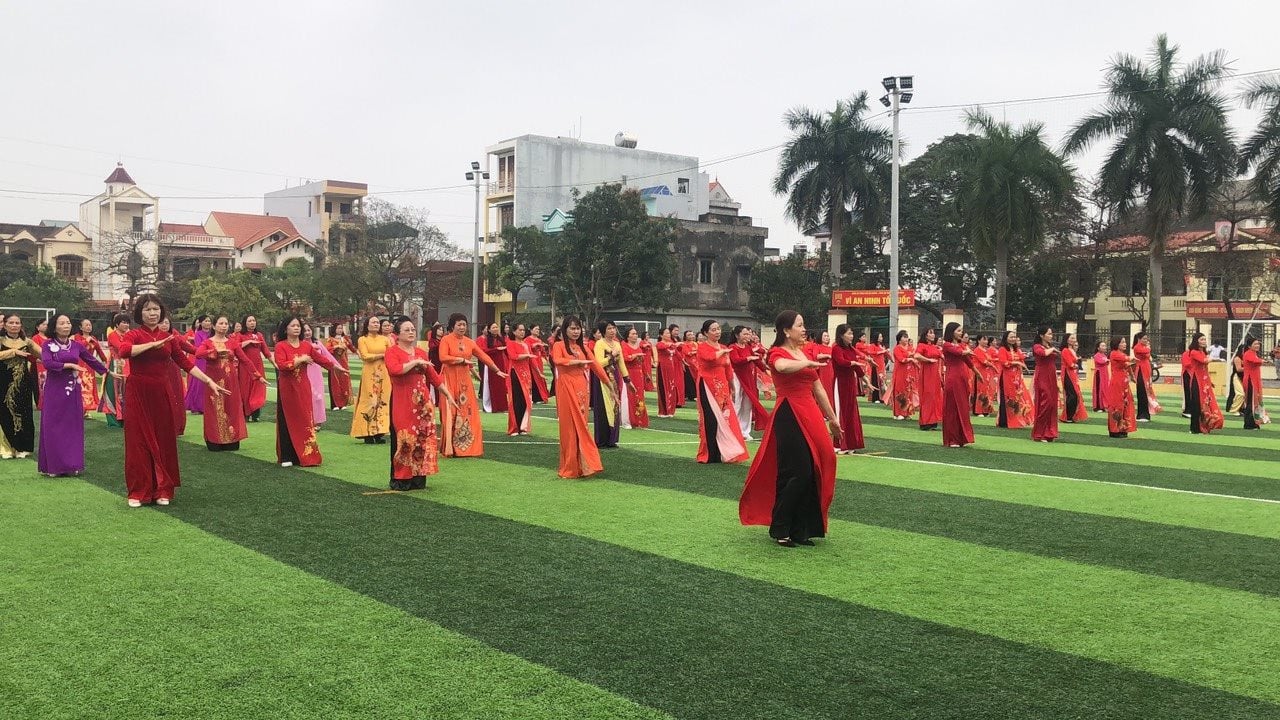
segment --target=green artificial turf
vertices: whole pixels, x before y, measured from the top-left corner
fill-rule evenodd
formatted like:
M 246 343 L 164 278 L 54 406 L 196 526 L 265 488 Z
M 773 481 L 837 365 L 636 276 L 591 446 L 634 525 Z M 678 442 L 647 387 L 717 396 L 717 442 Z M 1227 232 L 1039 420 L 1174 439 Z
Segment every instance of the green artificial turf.
M 656 719 L 664 715 L 510 655 L 155 512 L 127 510 L 117 496 L 77 481 L 0 478 L 0 492 L 23 500 L 0 505 L 0 531 L 6 550 L 0 557 L 0 618 L 0 717 L 7 718 L 386 718 L 563 717 Z
M 728 522 L 728 547 L 716 548 L 721 532 L 680 535 L 679 511 L 660 502 L 653 508 L 668 514 L 663 527 L 623 528 L 627 509 L 603 504 L 605 491 L 656 493 L 655 489 L 549 479 L 544 469 L 518 469 L 491 461 L 454 461 L 449 483 L 442 472 L 426 494 L 362 495 L 382 481 L 371 478 L 384 448 L 352 444 L 341 454 L 341 438 L 325 434 L 321 444 L 336 460 L 319 472 L 282 469 L 244 457 L 269 455 L 268 439 L 255 437 L 242 455 L 219 458 L 223 474 L 201 473 L 186 482 L 177 502 L 163 513 L 513 654 L 680 718 L 844 717 L 852 707 L 868 717 L 946 718 L 1191 717 L 1280 717 L 1280 707 L 1146 672 L 1014 642 L 785 586 L 809 575 L 865 573 L 825 548 L 789 556 Z M 603 527 L 648 535 L 663 546 L 660 552 L 645 552 L 589 537 Z M 522 522 L 456 506 L 472 493 L 524 508 Z M 698 550 L 722 559 L 730 551 L 743 556 L 744 565 L 724 570 L 672 559 Z M 574 528 L 565 532 L 538 525 L 546 517 L 562 518 Z M 772 568 L 779 583 L 752 578 L 751 566 Z M 182 454 L 189 464 L 210 456 L 186 442 Z M 321 473 L 359 475 L 357 485 Z M 118 489 L 119 476 L 94 481 Z M 540 511 L 548 493 L 559 498 Z M 526 477 L 500 483 L 498 475 Z
M 1062 428 L 1063 442 L 1049 447 L 976 418 L 977 446 L 956 451 L 878 406 L 863 409 L 871 457 L 840 457 L 830 537 L 812 549 L 784 550 L 769 544 L 763 528 L 740 528 L 735 505 L 747 467 L 694 464 L 696 416 L 690 407 L 644 431 L 623 431 L 622 449 L 602 452 L 607 471 L 597 480 L 557 479 L 554 408 L 538 406 L 532 437 L 507 438 L 505 415 L 487 417 L 484 459 L 446 459 L 423 493 L 386 494 L 388 449 L 346 438 L 350 412 L 332 412 L 319 439 L 326 463 L 309 471 L 275 467 L 272 406 L 238 453 L 208 454 L 195 416 L 181 445 L 184 485 L 171 508 L 130 511 L 123 507 L 118 431 L 89 423 L 89 469 L 82 480 L 37 478 L 31 463 L 0 463 L 0 489 L 21 504 L 0 509 L 0 542 L 18 549 L 0 562 L 0 717 L 457 717 L 1280 718 L 1280 570 L 1280 504 L 1197 493 L 1280 498 L 1280 466 L 1270 430 L 1189 436 L 1183 419 L 1167 411 L 1126 441 L 1107 439 L 1101 415 Z M 188 669 L 142 685 L 134 677 L 172 667 Z M 178 629 L 141 633 L 147 623 Z

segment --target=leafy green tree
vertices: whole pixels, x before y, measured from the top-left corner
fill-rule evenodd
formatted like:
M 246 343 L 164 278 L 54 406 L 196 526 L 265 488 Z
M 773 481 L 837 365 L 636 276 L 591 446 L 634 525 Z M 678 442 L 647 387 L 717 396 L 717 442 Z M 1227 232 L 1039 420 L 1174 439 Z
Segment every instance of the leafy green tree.
M 820 256 L 815 262 L 798 253 L 793 253 L 779 262 L 760 262 L 753 267 L 747 286 L 749 295 L 748 312 L 766 327 L 773 323 L 779 313 L 789 309 L 797 311 L 804 317 L 807 328 L 821 328 L 826 326 L 831 300 L 831 287 L 830 276 L 825 270 L 827 258 Z
M 549 236 L 536 226 L 519 227 L 509 226 L 501 231 L 502 249 L 488 258 L 485 267 L 487 286 L 504 290 L 512 294 L 512 308 L 516 307 L 521 289 L 541 280 L 549 266 L 547 256 L 551 240 Z
M 867 93 L 863 92 L 850 99 L 838 101 L 834 110 L 823 114 L 801 106 L 785 113 L 784 120 L 793 135 L 783 148 L 773 189 L 777 195 L 787 195 L 786 213 L 804 230 L 827 224 L 832 238 L 843 239 L 847 213 L 850 207 L 868 218 L 870 226 L 879 226 L 878 218 L 869 217 L 885 205 L 881 200 L 888 192 L 892 139 L 888 130 L 867 124 Z M 836 279 L 843 275 L 841 242 L 832 242 L 831 273 Z
M 676 262 L 672 249 L 676 236 L 676 222 L 671 218 L 649 218 L 638 191 L 607 183 L 585 194 L 576 195 L 572 221 L 559 233 L 549 236 L 545 265 L 546 274 L 537 284 L 542 291 L 554 294 L 560 307 L 583 318 L 586 323 L 596 323 L 605 309 L 626 309 L 665 310 L 677 295 Z
M 991 264 L 978 256 L 960 214 L 957 198 L 966 180 L 968 167 L 964 159 L 975 153 L 980 139 L 975 135 L 953 134 L 930 145 L 923 154 L 904 167 L 901 176 L 902 190 L 900 246 L 900 278 L 903 286 L 917 290 L 917 306 L 941 320 L 943 308 L 950 306 L 970 311 L 986 296 L 992 273 Z
M 1043 142 L 1043 123 L 1029 123 L 1015 130 L 1008 123 L 997 121 L 981 108 L 966 112 L 966 121 L 970 130 L 980 133 L 958 159 L 962 164 L 961 180 L 956 199 L 961 220 L 978 256 L 995 262 L 995 325 L 1002 328 L 1005 323 L 1010 252 L 1016 251 L 1023 256 L 1042 249 L 1051 216 L 1070 202 L 1076 189 L 1073 170 Z
M 1240 172 L 1246 172 L 1251 165 L 1257 170 L 1251 183 L 1254 195 L 1266 202 L 1268 215 L 1273 226 L 1280 227 L 1280 77 L 1272 77 L 1253 81 L 1245 92 L 1244 99 L 1248 107 L 1261 106 L 1262 116 L 1258 127 L 1242 146 Z
M 234 321 L 250 314 L 257 316 L 261 326 L 266 327 L 283 316 L 283 310 L 260 292 L 249 271 L 239 270 L 228 273 L 207 274 L 190 281 L 190 299 L 181 312 L 181 317 L 188 321 L 205 314 L 212 316 L 226 315 Z
M 0 255 L 0 291 L 6 289 L 11 284 L 20 280 L 32 281 L 36 274 L 36 267 L 26 260 L 14 255 L 5 253 Z
M 57 276 L 53 269 L 47 266 L 33 267 L 29 274 L 22 273 L 20 279 L 9 283 L 0 292 L 0 307 L 51 307 L 69 314 L 74 318 L 84 306 L 88 299 L 88 294 L 76 285 Z
M 1177 56 L 1180 49 L 1163 34 L 1157 36 L 1148 63 L 1128 54 L 1117 55 L 1106 72 L 1107 105 L 1079 122 L 1065 140 L 1064 151 L 1069 155 L 1082 152 L 1096 142 L 1113 140 L 1099 175 L 1100 193 L 1115 205 L 1122 215 L 1140 214 L 1143 233 L 1149 238 L 1149 325 L 1156 332 L 1160 331 L 1165 242 L 1175 222 L 1184 216 L 1197 217 L 1208 210 L 1213 189 L 1232 176 L 1236 165 L 1233 135 L 1227 121 L 1227 100 L 1218 89 L 1229 68 L 1221 49 L 1180 66 Z

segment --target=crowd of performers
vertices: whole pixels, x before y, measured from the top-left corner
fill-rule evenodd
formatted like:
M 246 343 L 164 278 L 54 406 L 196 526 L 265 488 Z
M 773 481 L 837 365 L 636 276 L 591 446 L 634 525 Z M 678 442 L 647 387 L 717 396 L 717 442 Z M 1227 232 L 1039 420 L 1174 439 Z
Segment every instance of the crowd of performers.
M 124 469 L 129 506 L 169 505 L 180 482 L 176 437 L 185 433 L 188 414 L 199 415 L 208 451 L 236 451 L 267 403 L 268 364 L 276 368 L 276 461 L 283 467 L 311 467 L 323 463 L 317 433 L 329 410 L 351 408 L 350 436 L 367 444 L 387 444 L 391 490 L 419 490 L 438 469 L 439 459 L 483 456 L 482 413 L 506 413 L 508 435 L 529 435 L 536 405 L 554 400 L 558 420 L 560 477 L 581 479 L 603 471 L 600 450 L 618 447 L 622 431 L 650 427 L 648 393 L 654 394 L 657 417 L 668 418 L 692 402 L 698 417 L 697 463 L 751 463 L 739 508 L 743 524 L 769 526 L 771 537 L 782 546 L 808 545 L 825 534 L 827 509 L 833 496 L 836 455 L 864 449 L 859 402 L 887 404 L 896 421 L 916 417 L 922 431 L 940 430 L 944 446 L 958 448 L 974 443 L 973 417 L 993 418 L 997 428 L 1029 429 L 1034 441 L 1055 442 L 1059 423 L 1083 422 L 1091 410 L 1105 413 L 1111 437 L 1124 438 L 1162 409 L 1152 388 L 1151 346 L 1145 333 L 1097 344 L 1093 358 L 1092 406 L 1087 408 L 1077 375 L 1085 361 L 1075 336 L 1040 327 L 1028 357 L 1016 333 L 970 338 L 958 323 L 924 331 L 914 343 L 904 330 L 888 348 L 881 337 L 843 324 L 833 333 L 807 330 L 802 316 L 788 310 L 777 317 L 774 343 L 766 349 L 751 328 L 706 321 L 697 332 L 670 325 L 656 338 L 606 321 L 591 329 L 570 315 L 545 338 L 540 325 L 490 325 L 473 341 L 467 317 L 457 314 L 431 327 L 424 342 L 410 319 L 369 317 L 354 342 L 338 324 L 323 342 L 304 318 L 288 317 L 267 337 L 253 318 L 200 317 L 186 336 L 174 331 L 161 298 L 143 294 L 130 315 L 116 315 L 104 344 L 94 337 L 92 322 L 56 315 L 28 338 L 18 315 L 5 315 L 0 344 L 0 458 L 25 458 L 35 450 L 34 406 L 41 408 L 38 471 L 51 476 L 80 474 L 84 467 L 84 419 L 96 409 L 124 433 Z M 1206 337 L 1196 333 L 1182 356 L 1183 413 L 1195 434 L 1224 427 L 1211 378 Z M 1248 337 L 1233 357 L 1228 412 L 1240 414 L 1247 430 L 1269 421 L 1261 405 L 1261 342 Z M 349 375 L 351 353 L 362 359 L 357 390 Z M 1030 356 L 1035 364 L 1030 388 L 1023 379 Z M 754 459 L 747 444 L 760 437 Z

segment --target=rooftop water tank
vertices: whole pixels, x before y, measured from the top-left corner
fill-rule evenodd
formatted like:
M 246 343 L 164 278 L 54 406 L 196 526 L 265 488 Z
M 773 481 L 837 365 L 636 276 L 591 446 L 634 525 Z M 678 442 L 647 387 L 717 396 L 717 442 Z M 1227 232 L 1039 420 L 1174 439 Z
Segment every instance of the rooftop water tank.
M 636 148 L 638 143 L 638 138 L 636 135 L 623 131 L 619 131 L 615 136 L 614 141 L 616 146 L 624 148 Z

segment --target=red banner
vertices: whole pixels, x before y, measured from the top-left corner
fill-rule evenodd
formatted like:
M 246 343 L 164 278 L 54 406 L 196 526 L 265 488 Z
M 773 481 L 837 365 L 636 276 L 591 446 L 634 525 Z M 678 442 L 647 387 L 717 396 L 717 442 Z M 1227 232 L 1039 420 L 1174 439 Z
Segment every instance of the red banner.
M 1220 301 L 1187 301 L 1185 310 L 1187 318 L 1210 319 L 1224 319 L 1228 317 L 1224 303 Z M 1271 302 L 1234 301 L 1230 303 L 1233 316 L 1237 319 L 1246 319 L 1253 318 L 1272 319 Z
M 850 308 L 856 309 L 867 308 L 888 308 L 890 303 L 890 290 L 834 290 L 832 294 L 831 307 L 835 309 Z M 915 289 L 900 289 L 898 297 L 900 307 L 915 307 Z

